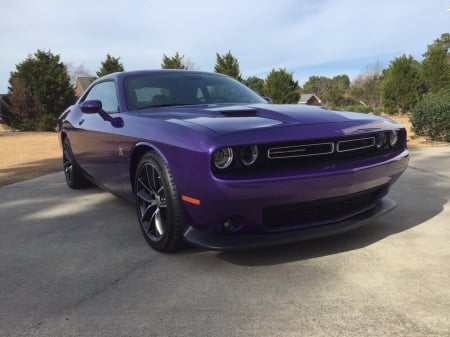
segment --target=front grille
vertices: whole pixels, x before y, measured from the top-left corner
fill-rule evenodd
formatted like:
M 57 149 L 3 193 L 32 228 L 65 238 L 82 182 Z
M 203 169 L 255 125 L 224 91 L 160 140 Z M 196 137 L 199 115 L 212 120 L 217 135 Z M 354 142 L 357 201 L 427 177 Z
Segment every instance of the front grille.
M 265 208 L 263 212 L 264 226 L 270 230 L 288 227 L 304 228 L 329 223 L 336 222 L 350 217 L 365 211 L 374 206 L 376 202 L 387 193 L 387 186 L 383 186 L 377 188 L 345 196 L 315 201 Z
M 389 146 L 386 141 L 386 137 L 384 132 L 380 132 L 342 137 L 324 138 L 320 139 L 274 143 L 257 144 L 260 155 L 254 164 L 250 166 L 243 165 L 237 156 L 230 167 L 224 170 L 219 170 L 214 167 L 212 168 L 215 175 L 225 179 L 232 179 L 236 175 L 242 175 L 267 174 L 271 172 L 279 172 L 295 170 L 299 172 L 302 170 L 326 170 L 334 168 L 340 165 L 347 165 L 377 158 L 385 158 L 399 152 L 406 147 L 406 132 L 403 128 L 398 131 L 399 143 L 393 147 Z M 232 149 L 238 154 L 240 150 L 240 146 L 236 146 Z
M 376 141 L 374 136 L 369 137 L 357 138 L 336 141 L 336 143 L 332 142 L 297 144 L 288 146 L 276 147 L 270 147 L 267 151 L 267 157 L 270 159 L 279 159 L 325 155 L 334 153 L 335 151 L 339 153 L 344 152 L 356 151 L 375 147 Z
M 304 157 L 321 155 L 330 154 L 334 152 L 334 143 L 328 142 L 329 143 L 307 144 L 303 144 L 290 146 L 269 148 L 267 154 L 269 159 L 295 158 L 296 157 Z
M 346 152 L 359 150 L 373 147 L 375 144 L 375 137 L 367 137 L 365 138 L 360 138 L 341 141 L 338 142 L 336 148 L 337 152 Z

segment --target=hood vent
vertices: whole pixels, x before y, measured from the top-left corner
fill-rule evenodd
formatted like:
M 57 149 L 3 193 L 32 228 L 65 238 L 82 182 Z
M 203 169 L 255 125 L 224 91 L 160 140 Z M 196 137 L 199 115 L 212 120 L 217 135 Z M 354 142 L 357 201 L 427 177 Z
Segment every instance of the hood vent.
M 219 112 L 225 117 L 254 117 L 258 116 L 258 114 L 256 110 L 228 110 Z

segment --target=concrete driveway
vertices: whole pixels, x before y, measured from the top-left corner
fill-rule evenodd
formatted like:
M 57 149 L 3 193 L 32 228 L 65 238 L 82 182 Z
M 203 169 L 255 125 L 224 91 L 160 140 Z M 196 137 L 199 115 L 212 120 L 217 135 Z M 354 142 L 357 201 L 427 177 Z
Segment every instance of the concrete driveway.
M 450 146 L 412 150 L 410 167 L 390 193 L 399 205 L 396 210 L 368 225 L 347 234 L 274 248 L 228 253 L 190 249 L 171 255 L 157 253 L 148 247 L 139 230 L 134 209 L 131 205 L 95 188 L 81 191 L 70 190 L 65 185 L 63 174 L 59 173 L 0 188 L 0 336 L 223 336 L 450 336 Z

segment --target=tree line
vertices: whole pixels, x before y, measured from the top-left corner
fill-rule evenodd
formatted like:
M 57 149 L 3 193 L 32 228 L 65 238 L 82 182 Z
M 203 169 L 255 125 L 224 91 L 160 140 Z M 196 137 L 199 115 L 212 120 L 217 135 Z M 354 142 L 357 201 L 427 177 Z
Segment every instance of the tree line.
M 325 106 L 334 109 L 350 109 L 363 112 L 386 112 L 390 114 L 408 112 L 414 108 L 421 97 L 427 93 L 436 93 L 443 90 L 450 90 L 450 33 L 445 33 L 428 46 L 423 61 L 419 62 L 409 55 L 403 55 L 392 60 L 388 68 L 384 69 L 380 63 L 376 63 L 367 67 L 366 71 L 351 82 L 349 76 L 344 74 L 330 78 L 323 76 L 311 76 L 302 87 L 294 80 L 293 73 L 289 72 L 284 68 L 274 69 L 263 79 L 253 76 L 244 80 L 240 72 L 238 59 L 229 52 L 224 55 L 216 54 L 216 63 L 214 71 L 228 75 L 242 82 L 260 94 L 271 98 L 274 103 L 297 103 L 300 95 L 304 93 L 314 94 L 320 98 Z M 184 60 L 184 56 L 177 52 L 173 57 L 163 56 L 162 68 L 189 69 Z
M 216 62 L 213 71 L 232 77 L 248 86 L 261 95 L 268 97 L 276 104 L 298 103 L 301 93 L 316 94 L 326 107 L 338 110 L 350 110 L 364 112 L 375 112 L 400 113 L 412 111 L 424 95 L 450 91 L 450 33 L 445 33 L 428 46 L 421 63 L 411 56 L 403 55 L 392 60 L 389 66 L 385 69 L 378 63 L 367 67 L 366 71 L 351 82 L 347 74 L 343 74 L 330 78 L 322 76 L 311 76 L 302 87 L 294 79 L 294 75 L 285 68 L 272 69 L 264 79 L 254 76 L 244 79 L 241 73 L 238 59 L 230 51 L 223 55 L 216 53 Z M 21 130 L 53 130 L 59 114 L 76 100 L 73 81 L 76 76 L 91 76 L 83 66 L 73 69 L 61 62 L 60 56 L 47 51 L 38 50 L 34 55 L 29 56 L 23 61 L 16 65 L 16 69 L 10 74 L 8 93 L 0 100 L 0 112 L 5 122 L 13 128 Z M 161 69 L 194 69 L 194 64 L 177 51 L 173 56 L 162 55 Z M 125 71 L 119 58 L 108 54 L 96 73 L 97 77 L 118 71 Z

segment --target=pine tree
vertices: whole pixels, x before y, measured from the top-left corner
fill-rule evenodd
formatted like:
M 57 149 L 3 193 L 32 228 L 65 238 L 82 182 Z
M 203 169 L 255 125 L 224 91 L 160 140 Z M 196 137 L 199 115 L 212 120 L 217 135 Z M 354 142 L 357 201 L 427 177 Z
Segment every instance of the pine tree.
M 47 52 L 39 50 L 33 56 L 29 56 L 26 60 L 16 66 L 16 71 L 12 73 L 9 81 L 10 85 L 8 94 L 11 104 L 11 109 L 21 122 L 18 124 L 31 125 L 26 129 L 45 130 L 54 130 L 57 117 L 69 106 L 74 103 L 75 99 L 74 90 L 70 82 L 70 78 L 68 74 L 66 66 L 60 61 L 59 55 L 54 55 L 49 51 Z M 25 121 L 30 119 L 35 121 L 30 124 Z
M 173 57 L 169 57 L 164 54 L 161 66 L 162 69 L 188 69 L 188 68 L 184 63 L 184 55 L 180 55 L 177 51 L 176 53 Z
M 250 77 L 243 81 L 243 83 L 254 91 L 261 95 L 264 95 L 264 80 L 260 78 L 253 76 Z
M 388 113 L 392 113 L 397 112 L 401 113 L 411 111 L 417 102 L 419 97 L 424 91 L 424 85 L 419 72 L 419 63 L 411 56 L 404 55 L 393 60 L 388 68 L 385 72 L 385 76 L 381 85 L 381 92 L 382 104 Z
M 96 73 L 97 77 L 101 77 L 111 73 L 124 71 L 124 67 L 120 61 L 120 57 L 117 58 L 113 57 L 109 54 L 107 54 L 106 59 L 101 63 L 101 67 Z
M 300 96 L 298 81 L 294 81 L 293 74 L 286 71 L 286 69 L 280 69 L 278 70 L 272 70 L 268 75 L 265 81 L 264 88 L 264 94 L 269 97 L 274 103 L 283 104 L 297 104 Z
M 239 64 L 238 60 L 231 54 L 231 50 L 228 53 L 224 55 L 220 55 L 216 52 L 216 63 L 214 69 L 216 73 L 219 73 L 227 75 L 239 81 L 242 81 L 242 77 L 240 73 Z
M 442 89 L 450 89 L 450 62 L 448 58 L 449 54 L 446 45 L 436 44 L 428 47 L 428 50 L 423 61 L 421 65 L 421 72 L 427 91 L 434 93 L 436 93 Z

